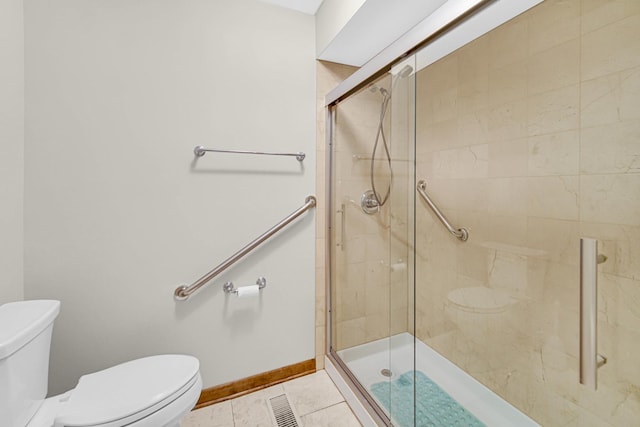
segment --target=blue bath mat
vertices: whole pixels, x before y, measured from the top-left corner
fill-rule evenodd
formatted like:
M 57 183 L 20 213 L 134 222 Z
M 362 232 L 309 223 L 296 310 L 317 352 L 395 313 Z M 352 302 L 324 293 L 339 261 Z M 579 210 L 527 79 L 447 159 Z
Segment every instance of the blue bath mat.
M 413 401 L 414 385 L 416 394 L 415 421 L 415 427 L 425 427 L 429 426 L 440 427 L 460 426 L 469 427 L 487 427 L 483 423 L 451 397 L 421 371 L 409 371 L 399 376 L 396 380 L 376 383 L 371 386 L 372 393 L 385 408 L 390 411 L 394 420 L 402 427 L 413 427 Z

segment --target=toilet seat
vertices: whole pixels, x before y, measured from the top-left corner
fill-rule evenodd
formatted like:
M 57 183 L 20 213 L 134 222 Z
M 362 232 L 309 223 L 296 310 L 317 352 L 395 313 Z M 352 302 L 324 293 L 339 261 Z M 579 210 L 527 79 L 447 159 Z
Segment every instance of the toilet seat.
M 54 426 L 77 427 L 117 427 L 129 425 L 150 415 L 169 405 L 196 385 L 201 384 L 198 359 L 183 355 L 161 355 L 134 360 L 104 370 L 81 377 L 76 388 L 70 392 L 68 400 L 60 407 L 60 411 L 55 418 Z
M 472 287 L 456 289 L 447 293 L 448 302 L 450 305 L 467 312 L 490 314 L 493 313 L 501 313 L 517 302 L 517 300 L 506 293 L 499 290 L 481 286 L 476 287 Z

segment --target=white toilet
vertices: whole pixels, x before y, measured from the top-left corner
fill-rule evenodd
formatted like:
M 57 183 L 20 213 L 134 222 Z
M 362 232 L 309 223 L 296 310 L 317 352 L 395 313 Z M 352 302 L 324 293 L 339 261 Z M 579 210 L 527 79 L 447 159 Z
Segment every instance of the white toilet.
M 74 389 L 63 394 L 45 399 L 47 391 L 49 355 L 53 323 L 60 310 L 60 302 L 52 300 L 35 300 L 8 303 L 0 306 L 0 424 L 4 427 L 178 427 L 183 416 L 193 408 L 199 397 L 202 386 L 198 360 L 192 356 L 180 355 L 165 355 L 148 357 L 131 361 L 97 372 L 82 376 Z
M 444 310 L 448 317 L 468 339 L 485 347 L 491 347 L 491 339 L 495 338 L 499 342 L 509 342 L 521 332 L 519 329 L 522 323 L 519 319 L 526 316 L 526 304 L 521 304 L 529 298 L 528 281 L 540 282 L 544 273 L 546 252 L 541 250 L 517 246 L 496 242 L 484 242 L 480 245 L 487 250 L 487 266 L 488 286 L 476 286 L 459 288 L 448 292 Z

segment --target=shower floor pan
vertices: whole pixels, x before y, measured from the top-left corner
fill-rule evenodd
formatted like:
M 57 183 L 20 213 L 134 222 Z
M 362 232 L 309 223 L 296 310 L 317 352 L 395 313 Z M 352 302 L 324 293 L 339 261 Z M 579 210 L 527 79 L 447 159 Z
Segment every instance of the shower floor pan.
M 415 370 L 423 373 L 461 406 L 475 416 L 479 421 L 487 426 L 516 426 L 523 427 L 539 425 L 472 377 L 425 344 L 419 340 L 415 340 L 416 365 Z M 413 361 L 413 349 L 414 337 L 408 333 L 403 333 L 394 336 L 336 352 L 338 355 L 365 388 L 371 392 L 373 385 L 385 381 L 397 381 L 401 375 L 414 370 Z M 391 414 L 393 425 L 403 426 L 408 424 L 403 420 L 410 419 L 411 414 Z M 381 407 L 385 407 L 382 402 L 378 401 Z

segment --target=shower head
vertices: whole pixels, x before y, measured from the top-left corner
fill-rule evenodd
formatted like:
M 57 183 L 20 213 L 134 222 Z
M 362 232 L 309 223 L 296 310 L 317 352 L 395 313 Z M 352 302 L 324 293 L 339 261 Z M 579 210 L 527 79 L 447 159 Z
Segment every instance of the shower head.
M 413 71 L 413 67 L 407 64 L 396 74 L 396 77 L 401 78 L 405 78 L 409 76 Z
M 368 87 L 369 91 L 373 93 L 377 93 L 378 92 L 384 96 L 388 96 L 388 92 L 385 88 L 377 86 L 378 85 L 373 84 Z

